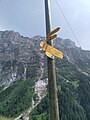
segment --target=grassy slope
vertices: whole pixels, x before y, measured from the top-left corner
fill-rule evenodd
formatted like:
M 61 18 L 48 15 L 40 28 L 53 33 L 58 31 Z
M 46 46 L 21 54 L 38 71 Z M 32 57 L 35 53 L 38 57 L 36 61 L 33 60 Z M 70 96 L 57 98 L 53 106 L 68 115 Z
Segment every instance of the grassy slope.
M 0 120 L 14 120 L 14 118 L 9 118 L 1 117 L 0 115 Z

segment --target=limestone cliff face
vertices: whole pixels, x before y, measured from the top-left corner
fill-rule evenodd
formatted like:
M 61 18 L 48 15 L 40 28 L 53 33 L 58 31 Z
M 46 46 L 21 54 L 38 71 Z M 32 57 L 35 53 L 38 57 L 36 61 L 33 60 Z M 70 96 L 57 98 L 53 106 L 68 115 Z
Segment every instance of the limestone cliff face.
M 63 52 L 65 58 L 69 60 L 68 61 L 72 62 L 77 66 L 84 70 L 90 74 L 90 51 L 88 50 L 84 50 L 79 47 L 76 46 L 75 43 L 68 39 L 63 39 L 57 38 L 55 41 L 55 46 L 60 50 Z
M 38 68 L 39 60 L 40 58 L 38 53 L 40 52 L 39 48 L 40 50 L 39 44 L 41 40 L 44 40 L 45 42 L 45 38 L 40 36 L 35 36 L 34 38 L 30 38 L 21 36 L 18 32 L 10 31 L 6 30 L 8 31 L 1 31 L 0 34 L 0 84 L 3 85 L 7 85 L 11 83 L 16 80 L 24 80 L 28 78 L 31 72 L 30 71 L 32 66 L 36 64 Z M 76 47 L 75 43 L 68 39 L 64 39 L 58 38 L 55 40 L 54 41 L 54 46 L 63 52 L 65 58 L 74 63 L 81 68 L 83 68 L 85 71 L 86 72 L 90 73 L 90 51 L 86 51 L 81 49 L 82 48 Z
M 20 36 L 20 34 L 16 32 L 12 31 L 4 31 L 2 32 L 1 30 L 0 35 L 0 84 L 3 85 L 7 85 L 11 83 L 16 80 L 24 80 L 29 77 L 29 74 L 30 68 L 33 64 L 37 64 L 38 65 L 39 56 L 37 54 L 38 50 L 35 47 L 34 42 L 33 44 L 32 39 L 23 37 L 24 36 Z

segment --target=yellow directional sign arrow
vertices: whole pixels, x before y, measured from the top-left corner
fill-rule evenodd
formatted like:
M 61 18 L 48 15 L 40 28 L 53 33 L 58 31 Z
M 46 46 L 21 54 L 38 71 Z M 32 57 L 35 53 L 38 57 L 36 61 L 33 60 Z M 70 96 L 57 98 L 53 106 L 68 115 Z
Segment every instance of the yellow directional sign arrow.
M 55 34 L 49 37 L 47 37 L 47 41 L 50 40 L 52 40 L 57 37 L 57 34 Z
M 45 52 L 46 50 L 46 54 L 48 57 L 53 58 L 49 56 L 52 56 L 50 55 L 54 56 L 53 55 L 57 57 L 61 58 L 62 60 L 63 56 L 62 52 L 51 46 L 42 41 L 41 40 L 40 45 Z
M 49 37 L 60 30 L 60 27 L 57 27 L 56 29 L 47 34 L 47 37 Z
M 45 52 L 46 56 L 52 59 L 54 59 L 54 56 L 50 53 L 49 52 Z

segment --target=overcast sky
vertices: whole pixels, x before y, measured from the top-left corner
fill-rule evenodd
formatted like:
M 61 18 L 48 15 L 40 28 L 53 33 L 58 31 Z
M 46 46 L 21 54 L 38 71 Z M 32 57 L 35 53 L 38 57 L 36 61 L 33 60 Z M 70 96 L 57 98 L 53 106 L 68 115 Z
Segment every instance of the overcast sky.
M 44 7 L 44 0 L 0 0 L 0 30 L 13 30 L 20 33 L 21 35 L 31 37 L 38 35 L 46 36 L 45 35 L 45 26 Z M 89 49 L 90 51 L 90 0 L 67 0 L 69 1 L 63 0 L 57 0 L 63 11 L 72 28 L 78 39 L 80 44 L 83 49 Z M 53 29 L 59 26 L 61 29 L 59 33 L 58 34 L 59 37 L 64 38 L 70 39 L 76 43 L 79 47 L 79 45 L 73 34 L 67 24 L 57 4 L 56 5 L 56 0 L 51 0 L 51 4 L 52 28 Z

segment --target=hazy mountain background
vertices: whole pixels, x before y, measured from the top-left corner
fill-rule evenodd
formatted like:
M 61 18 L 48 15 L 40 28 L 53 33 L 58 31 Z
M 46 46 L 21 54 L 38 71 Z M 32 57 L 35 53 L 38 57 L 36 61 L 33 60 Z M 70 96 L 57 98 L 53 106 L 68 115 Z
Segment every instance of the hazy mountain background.
M 30 118 L 30 120 L 49 120 L 49 108 L 47 84 L 48 84 L 47 77 L 47 61 L 46 57 L 44 53 L 41 49 L 39 45 L 39 44 L 41 40 L 45 41 L 45 38 L 41 36 L 36 36 L 32 38 L 25 37 L 21 36 L 18 32 L 10 31 L 6 30 L 8 31 L 0 31 L 0 116 L 9 117 L 15 118 L 19 120 L 21 117 L 21 119 Z M 81 48 L 76 46 L 75 43 L 68 39 L 66 39 L 56 38 L 54 41 L 54 45 L 57 49 L 62 51 L 64 55 L 64 57 L 61 61 L 59 58 L 55 58 L 56 66 L 57 85 L 59 104 L 60 112 L 60 116 L 61 120 L 90 120 L 90 51 L 81 49 Z

